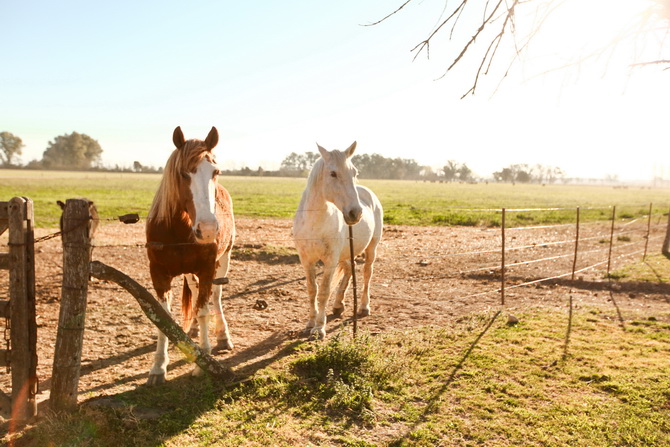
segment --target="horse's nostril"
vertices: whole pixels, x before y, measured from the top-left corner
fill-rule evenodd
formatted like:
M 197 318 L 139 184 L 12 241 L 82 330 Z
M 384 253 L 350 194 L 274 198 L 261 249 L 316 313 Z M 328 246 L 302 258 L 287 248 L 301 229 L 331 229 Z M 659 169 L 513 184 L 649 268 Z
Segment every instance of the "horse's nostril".
M 363 211 L 359 208 L 354 208 L 349 211 L 348 215 L 350 223 L 351 222 L 356 222 L 360 219 L 362 212 Z
M 196 228 L 195 233 L 196 238 L 201 239 L 202 239 L 202 233 L 200 229 L 201 228 Z

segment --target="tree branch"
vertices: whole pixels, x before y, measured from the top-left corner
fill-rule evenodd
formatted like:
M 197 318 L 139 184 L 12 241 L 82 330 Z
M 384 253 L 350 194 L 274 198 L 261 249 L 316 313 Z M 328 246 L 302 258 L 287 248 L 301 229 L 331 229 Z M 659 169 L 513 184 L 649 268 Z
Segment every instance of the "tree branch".
M 373 26 L 378 24 L 384 21 L 397 13 L 413 0 L 407 0 L 407 1 L 394 11 L 386 16 L 380 20 L 376 21 L 376 22 L 361 26 Z
M 98 279 L 114 282 L 129 292 L 138 302 L 143 312 L 167 337 L 173 343 L 182 351 L 189 361 L 195 362 L 198 366 L 211 375 L 226 381 L 232 381 L 235 376 L 230 368 L 226 368 L 210 355 L 204 352 L 181 328 L 170 315 L 147 290 L 127 275 L 99 261 L 91 261 L 90 270 L 92 276 Z

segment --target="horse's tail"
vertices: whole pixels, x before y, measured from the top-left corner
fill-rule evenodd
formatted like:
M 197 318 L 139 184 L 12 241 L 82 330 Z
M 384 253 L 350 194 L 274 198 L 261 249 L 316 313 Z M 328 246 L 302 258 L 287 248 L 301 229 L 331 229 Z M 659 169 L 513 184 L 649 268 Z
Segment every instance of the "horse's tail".
M 183 325 L 184 331 L 188 332 L 192 323 L 192 294 L 191 290 L 188 285 L 186 277 L 184 277 L 183 285 L 182 298 L 182 305 Z

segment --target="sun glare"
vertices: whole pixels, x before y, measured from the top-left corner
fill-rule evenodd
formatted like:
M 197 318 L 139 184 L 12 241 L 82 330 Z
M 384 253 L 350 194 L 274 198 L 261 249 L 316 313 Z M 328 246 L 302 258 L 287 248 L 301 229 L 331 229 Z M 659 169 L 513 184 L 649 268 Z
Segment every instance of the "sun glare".
M 628 58 L 630 65 L 652 55 L 658 55 L 661 50 L 662 43 L 656 34 L 663 16 L 667 17 L 670 10 L 670 0 L 572 0 L 554 1 L 538 3 L 531 19 L 534 27 L 541 26 L 532 43 L 531 50 L 537 57 L 546 57 L 558 58 L 564 63 L 576 63 L 591 59 L 614 58 Z M 540 48 L 545 55 L 538 56 Z

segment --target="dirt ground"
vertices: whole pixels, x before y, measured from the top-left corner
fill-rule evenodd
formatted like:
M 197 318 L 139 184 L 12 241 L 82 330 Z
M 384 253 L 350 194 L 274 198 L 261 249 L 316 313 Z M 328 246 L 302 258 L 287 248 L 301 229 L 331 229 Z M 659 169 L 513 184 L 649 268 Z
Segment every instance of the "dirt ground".
M 468 313 L 500 309 L 501 230 L 463 227 L 413 227 L 388 225 L 379 249 L 372 286 L 372 315 L 359 321 L 359 329 L 375 334 L 402 328 L 429 325 L 445 325 Z M 273 363 L 285 341 L 301 337 L 308 313 L 304 275 L 293 245 L 290 220 L 238 218 L 236 246 L 229 274 L 230 283 L 224 287 L 224 310 L 235 346 L 234 351 L 219 353 L 215 357 L 243 378 Z M 608 254 L 609 224 L 582 225 L 575 280 L 570 275 L 574 260 L 574 229 L 571 225 L 507 230 L 505 312 L 531 311 L 537 306 L 548 306 L 567 310 L 568 297 L 572 296 L 576 309 L 591 305 L 602 306 L 615 319 L 619 313 L 625 318 L 652 316 L 667 319 L 670 314 L 670 285 L 662 283 L 615 283 L 613 295 L 604 277 Z M 90 283 L 80 383 L 80 402 L 115 394 L 144 385 L 155 349 L 156 331 L 132 296 L 115 284 L 92 279 Z M 62 249 L 60 237 L 37 244 L 36 249 L 39 401 L 48 400 L 62 281 Z M 99 226 L 93 257 L 124 272 L 152 291 L 145 248 L 143 224 L 129 225 L 109 222 Z M 612 270 L 642 257 L 646 223 L 617 227 L 621 234 L 612 251 Z M 167 380 L 189 373 L 192 367 L 173 346 Z M 654 225 L 649 244 L 649 253 L 659 253 L 665 230 L 664 225 Z M 8 272 L 0 272 L 0 295 L 6 296 Z M 8 392 L 9 375 L 3 369 L 0 373 L 0 387 Z M 333 320 L 328 325 L 329 333 L 340 328 L 342 320 Z M 173 282 L 174 296 L 180 296 L 181 278 Z M 350 291 L 344 318 L 351 317 L 351 295 Z M 267 309 L 255 309 L 256 300 L 265 300 Z M 40 229 L 35 232 L 38 237 L 54 232 Z M 179 303 L 172 303 L 179 322 Z M 596 268 L 578 271 L 595 264 Z M 6 233 L 0 240 L 5 245 Z

